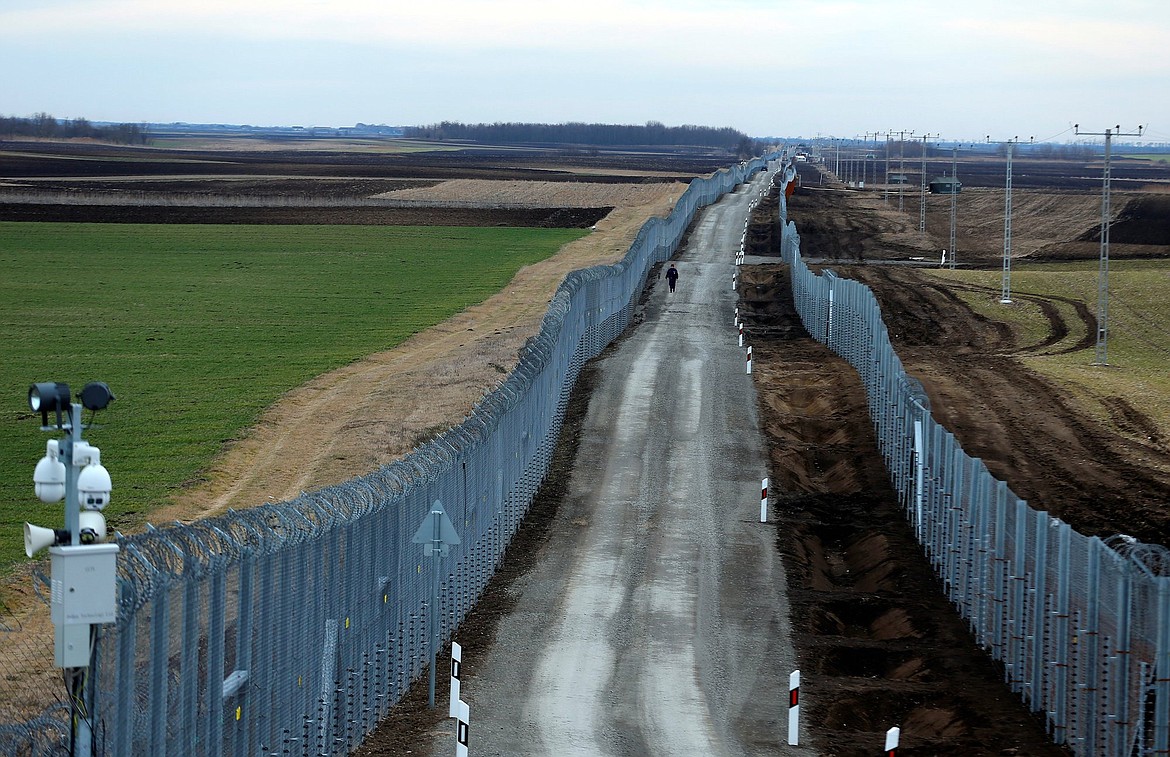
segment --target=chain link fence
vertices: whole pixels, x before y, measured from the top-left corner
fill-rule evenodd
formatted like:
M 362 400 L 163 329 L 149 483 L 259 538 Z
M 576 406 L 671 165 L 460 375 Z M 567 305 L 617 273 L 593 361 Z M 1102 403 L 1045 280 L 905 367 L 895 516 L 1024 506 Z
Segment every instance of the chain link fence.
M 826 271 L 816 276 L 800 258 L 798 233 L 781 195 L 782 258 L 790 267 L 795 305 L 809 333 L 851 363 L 864 381 L 880 448 L 908 518 L 951 599 L 979 643 L 1003 665 L 1007 682 L 1033 710 L 1044 715 L 1051 737 L 1080 756 L 1170 755 L 1170 552 L 1160 546 L 1143 544 L 1123 535 L 1106 539 L 1084 536 L 1048 513 L 1034 510 L 991 475 L 982 461 L 965 454 L 955 436 L 933 420 L 923 387 L 905 372 L 892 346 L 876 299 L 868 287 Z
M 99 755 L 181 756 L 344 755 L 361 742 L 429 665 L 430 560 L 440 559 L 439 638 L 448 641 L 494 573 L 547 472 L 573 386 L 582 367 L 628 326 L 651 267 L 670 257 L 697 212 L 767 166 L 762 157 L 693 181 L 668 216 L 647 220 L 621 262 L 570 272 L 551 301 L 538 334 L 523 347 L 517 367 L 462 422 L 398 461 L 368 475 L 282 503 L 271 503 L 187 525 L 176 525 L 120 539 L 117 623 L 101 627 L 94 653 L 91 721 Z M 66 754 L 70 728 L 69 706 L 61 701 L 40 701 L 33 718 L 20 676 L 5 669 L 0 677 L 0 752 L 11 755 Z M 426 557 L 412 538 L 438 500 L 461 538 L 441 557 Z M 52 661 L 52 626 L 15 653 Z

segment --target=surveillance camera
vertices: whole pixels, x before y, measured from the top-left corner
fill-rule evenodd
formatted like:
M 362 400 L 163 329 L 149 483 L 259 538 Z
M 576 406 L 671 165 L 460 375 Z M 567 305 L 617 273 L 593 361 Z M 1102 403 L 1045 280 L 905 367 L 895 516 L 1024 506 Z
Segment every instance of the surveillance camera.
M 97 543 L 105 540 L 107 533 L 106 521 L 101 513 L 93 511 L 84 511 L 79 514 L 79 540 L 81 544 L 86 545 Z
M 77 487 L 80 506 L 87 510 L 101 510 L 109 503 L 112 487 L 111 478 L 106 468 L 97 461 L 84 467 L 78 476 Z
M 37 464 L 34 471 L 34 482 L 36 495 L 43 503 L 58 503 L 65 495 L 66 481 L 66 471 L 64 463 L 59 460 L 58 456 L 59 448 L 57 439 L 48 440 L 46 454 Z

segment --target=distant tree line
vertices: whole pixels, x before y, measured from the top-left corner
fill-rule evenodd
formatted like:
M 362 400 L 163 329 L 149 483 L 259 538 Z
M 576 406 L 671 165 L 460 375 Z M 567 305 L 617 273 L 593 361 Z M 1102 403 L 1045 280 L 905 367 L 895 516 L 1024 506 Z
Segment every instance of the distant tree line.
M 104 125 L 96 125 L 84 118 L 66 119 L 58 119 L 43 111 L 29 118 L 0 116 L 0 137 L 32 137 L 50 139 L 60 139 L 83 138 L 123 144 L 144 144 L 146 133 L 142 126 L 128 123 Z
M 669 127 L 660 122 L 651 121 L 643 125 L 627 125 L 573 122 L 557 124 L 501 122 L 473 124 L 446 121 L 426 126 L 405 127 L 405 137 L 432 140 L 462 140 L 500 144 L 527 143 L 546 143 L 600 146 L 690 146 L 716 148 L 747 155 L 753 154 L 756 146 L 753 140 L 744 133 L 729 127 L 720 128 L 690 125 Z

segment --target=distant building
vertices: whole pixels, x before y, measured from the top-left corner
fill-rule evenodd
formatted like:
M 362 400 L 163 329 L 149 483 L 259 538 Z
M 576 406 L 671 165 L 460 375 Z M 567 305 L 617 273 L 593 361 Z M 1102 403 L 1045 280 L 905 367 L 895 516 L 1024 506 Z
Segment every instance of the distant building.
M 950 176 L 944 176 L 930 181 L 929 185 L 929 189 L 932 194 L 961 194 L 962 184 L 956 177 Z
M 887 183 L 892 184 L 909 184 L 909 179 L 907 175 L 903 173 L 892 173 L 888 175 Z

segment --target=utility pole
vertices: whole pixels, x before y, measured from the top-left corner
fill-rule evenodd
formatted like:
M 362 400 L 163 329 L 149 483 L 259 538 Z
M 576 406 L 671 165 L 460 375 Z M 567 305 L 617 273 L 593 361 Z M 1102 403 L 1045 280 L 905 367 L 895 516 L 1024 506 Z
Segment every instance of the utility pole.
M 1143 127 L 1138 125 L 1136 133 L 1122 133 L 1118 125 L 1101 133 L 1079 132 L 1079 124 L 1074 124 L 1074 130 L 1076 135 L 1097 136 L 1104 136 L 1104 160 L 1098 286 L 1097 321 L 1097 335 L 1094 365 L 1107 366 L 1108 311 L 1109 233 L 1111 223 L 1110 200 L 1111 170 L 1111 137 L 1116 136 L 1142 136 Z
M 1012 302 L 1010 294 L 1011 290 L 1011 258 L 1012 236 L 1012 163 L 1014 147 L 1020 137 L 1016 136 L 1005 142 L 1006 150 L 1005 194 L 1004 227 L 1003 270 L 1001 288 L 1001 303 L 1008 304 Z
M 900 212 L 904 212 L 904 198 L 905 180 L 904 163 L 904 141 L 906 134 L 913 135 L 913 130 L 904 130 L 899 132 L 899 192 L 898 196 L 899 202 L 898 208 Z
M 952 181 L 950 203 L 950 222 L 949 245 L 950 256 L 949 261 L 949 267 L 953 270 L 956 266 L 956 230 L 958 183 L 957 176 L 957 155 L 958 145 L 952 145 L 952 164 L 951 175 Z
M 890 197 L 889 174 L 890 176 L 890 141 L 893 134 L 890 130 L 885 133 L 886 140 L 885 151 L 885 184 L 884 201 L 886 205 L 889 205 Z
M 888 131 L 883 133 L 876 132 L 872 135 L 874 139 L 874 147 L 875 153 L 877 148 L 877 138 L 881 136 L 885 137 L 885 168 L 884 189 L 883 196 L 885 204 L 889 204 L 890 189 L 889 188 L 889 145 L 891 133 L 892 132 Z M 875 156 L 874 176 L 873 178 L 875 183 L 877 177 L 876 154 Z
M 927 174 L 927 141 L 929 137 L 939 138 L 939 134 L 931 135 L 928 133 L 922 135 L 922 165 L 920 187 L 920 199 L 919 232 L 925 232 L 926 212 Z
M 862 138 L 865 151 L 863 154 L 862 183 L 865 184 L 869 181 L 869 164 L 871 160 L 875 158 L 874 152 L 869 149 L 869 143 L 872 136 L 874 147 L 876 151 L 876 140 L 879 134 L 875 132 L 866 132 Z M 875 165 L 873 181 L 876 181 L 876 167 Z

